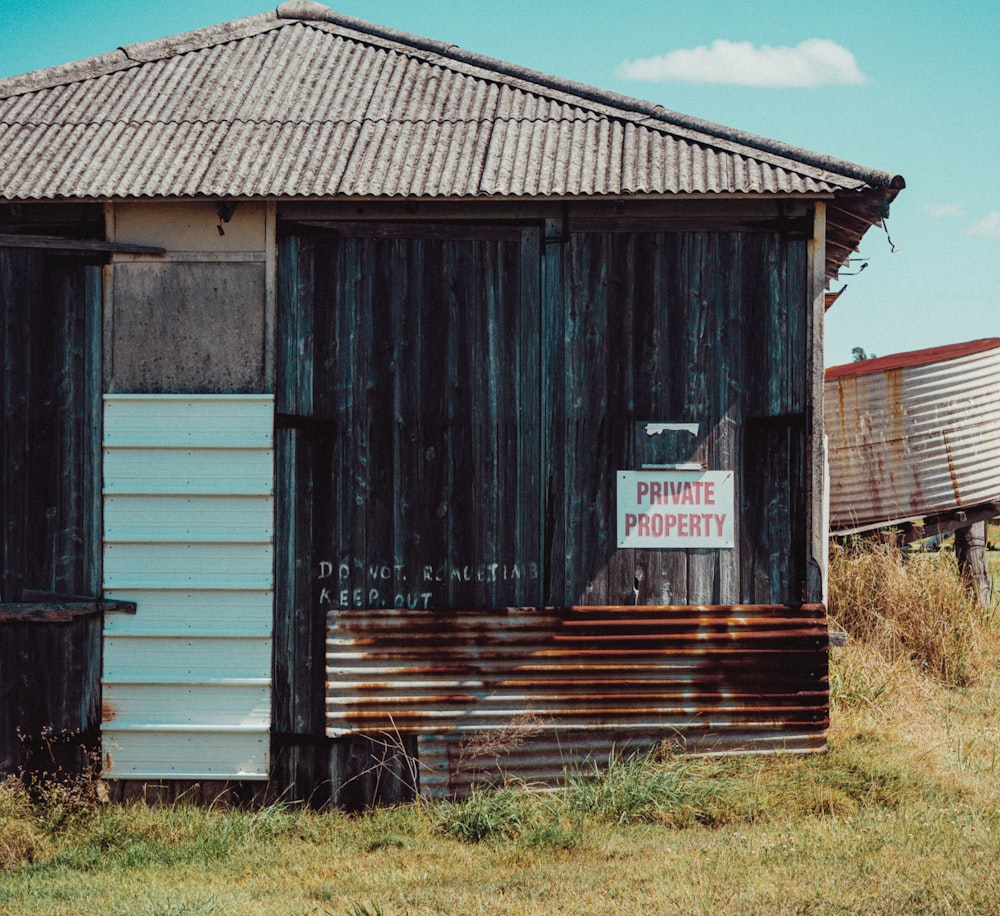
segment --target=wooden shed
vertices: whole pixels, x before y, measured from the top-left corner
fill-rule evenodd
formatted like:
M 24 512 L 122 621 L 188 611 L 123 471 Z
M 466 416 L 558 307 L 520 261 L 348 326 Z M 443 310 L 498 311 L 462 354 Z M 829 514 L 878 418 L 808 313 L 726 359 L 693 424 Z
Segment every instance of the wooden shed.
M 824 499 L 822 326 L 826 285 L 903 186 L 900 178 L 297 2 L 268 13 L 0 81 L 0 347 L 3 356 L 2 601 L 12 614 L 25 589 L 134 603 L 136 613 L 103 612 L 102 730 L 104 773 L 123 792 L 225 783 L 319 803 L 362 804 L 412 791 L 448 794 L 500 773 L 546 779 L 577 763 L 666 741 L 697 752 L 823 750 L 828 720 Z

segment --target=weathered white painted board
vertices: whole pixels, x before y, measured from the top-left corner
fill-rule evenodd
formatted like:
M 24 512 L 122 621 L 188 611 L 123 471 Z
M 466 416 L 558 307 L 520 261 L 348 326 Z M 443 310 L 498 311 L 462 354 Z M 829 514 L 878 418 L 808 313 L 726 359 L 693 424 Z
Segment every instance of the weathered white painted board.
M 108 496 L 104 503 L 104 527 L 106 540 L 139 543 L 144 541 L 169 539 L 179 542 L 267 542 L 273 538 L 273 500 L 269 497 L 253 500 L 244 497 L 222 496 L 129 496 Z M 152 514 L 157 520 L 156 531 L 149 530 L 148 520 Z
M 273 488 L 273 457 L 270 450 L 258 448 L 243 450 L 228 448 L 203 449 L 185 448 L 118 448 L 110 449 L 106 447 L 104 453 L 104 491 L 106 495 L 126 494 L 131 495 L 269 495 Z
M 232 779 L 253 780 L 262 778 L 268 767 L 268 739 L 267 732 L 227 730 L 218 727 L 205 731 L 187 731 L 173 727 L 160 731 L 118 731 L 108 727 L 103 731 L 104 745 L 105 775 L 111 778 L 136 779 Z
M 105 400 L 104 481 L 104 591 L 110 596 L 137 602 L 136 615 L 111 614 L 106 618 L 103 673 L 105 774 L 110 778 L 263 779 L 268 775 L 273 587 L 273 398 L 257 396 L 108 395 Z
M 273 410 L 273 397 L 265 395 L 118 395 L 105 400 L 104 429 L 104 445 L 111 448 L 154 448 L 158 446 L 174 449 L 192 447 L 207 448 L 270 449 L 272 440 L 269 426 Z M 155 412 L 149 409 L 150 397 L 158 398 Z
M 259 731 L 267 729 L 270 719 L 270 691 L 268 685 L 247 686 L 217 685 L 147 684 L 143 685 L 121 685 L 116 689 L 114 702 L 104 702 L 104 730 L 147 732 L 156 728 L 190 729 L 239 728 Z
M 271 639 L 250 638 L 209 638 L 106 636 L 104 644 L 104 683 L 183 683 L 208 684 L 230 680 L 270 682 Z
M 203 590 L 129 589 L 130 597 L 142 611 L 135 614 L 106 614 L 104 626 L 105 638 L 116 635 L 134 635 L 179 637 L 197 635 L 203 638 L 245 636 L 270 637 L 273 625 L 273 596 L 269 590 Z
M 106 541 L 104 553 L 105 589 L 203 588 L 208 589 L 271 589 L 273 580 L 273 547 L 269 544 L 182 543 L 110 543 Z

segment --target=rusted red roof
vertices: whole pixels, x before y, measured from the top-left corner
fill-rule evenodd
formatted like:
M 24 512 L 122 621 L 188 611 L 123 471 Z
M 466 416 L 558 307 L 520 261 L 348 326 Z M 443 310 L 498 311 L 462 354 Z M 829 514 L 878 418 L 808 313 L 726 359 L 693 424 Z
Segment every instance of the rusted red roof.
M 931 364 L 974 354 L 1000 347 L 1000 338 L 985 338 L 966 342 L 903 352 L 882 357 L 860 360 L 826 369 L 826 379 L 830 380 L 843 377 L 867 375 L 889 370 Z

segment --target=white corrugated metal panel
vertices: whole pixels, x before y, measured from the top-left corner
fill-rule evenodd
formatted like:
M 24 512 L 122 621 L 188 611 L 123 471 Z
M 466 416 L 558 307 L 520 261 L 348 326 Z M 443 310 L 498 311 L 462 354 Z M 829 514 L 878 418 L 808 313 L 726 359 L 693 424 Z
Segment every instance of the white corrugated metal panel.
M 186 447 L 195 447 L 213 450 L 221 448 L 246 449 L 270 449 L 273 437 L 270 428 L 263 425 L 262 416 L 271 412 L 273 401 L 271 396 L 243 395 L 198 396 L 186 395 L 156 395 L 156 411 L 149 410 L 150 395 L 118 395 L 106 399 L 104 441 L 107 448 L 148 448 L 164 447 L 174 450 Z
M 145 590 L 130 588 L 127 592 L 142 610 L 141 614 L 108 614 L 105 619 L 104 630 L 105 638 L 115 635 L 160 636 L 179 637 L 189 635 L 228 637 L 271 637 L 273 623 L 273 596 L 270 590 L 221 590 L 217 589 L 185 590 Z
M 266 729 L 225 729 L 218 726 L 202 731 L 172 726 L 161 730 L 146 729 L 126 730 L 105 729 L 103 733 L 105 772 L 107 777 L 137 779 L 224 779 L 255 780 L 268 771 L 269 741 Z
M 103 672 L 105 684 L 122 684 L 129 685 L 152 683 L 207 685 L 230 683 L 268 685 L 269 673 L 271 654 L 271 640 L 254 637 L 193 637 L 127 636 L 105 636 Z
M 169 539 L 184 543 L 204 542 L 257 543 L 270 541 L 273 536 L 273 526 L 270 511 L 264 518 L 257 500 L 249 501 L 244 497 L 222 496 L 109 496 L 104 501 L 104 529 L 107 540 L 140 543 L 154 535 L 150 532 L 147 521 L 151 510 L 158 519 L 157 540 Z
M 118 494 L 158 496 L 163 495 L 237 495 L 256 496 L 271 483 L 271 456 L 267 449 L 254 446 L 243 450 L 232 448 L 146 448 L 141 450 L 141 460 L 136 460 L 137 449 L 120 447 L 106 448 L 104 456 L 105 479 L 104 488 L 106 494 Z
M 107 616 L 103 667 L 105 764 L 109 778 L 260 779 L 267 778 L 270 711 L 273 556 L 273 398 L 269 396 L 107 395 L 104 403 L 104 587 L 107 595 L 137 602 L 137 614 Z
M 104 730 L 147 731 L 168 728 L 210 730 L 214 727 L 227 730 L 240 729 L 260 732 L 268 729 L 270 721 L 270 690 L 268 684 L 157 684 L 129 685 L 129 691 L 119 691 L 114 701 L 105 701 L 103 708 L 105 717 Z
M 150 543 L 151 534 L 147 534 L 142 543 L 113 543 L 105 539 L 104 552 L 104 588 L 113 590 L 182 588 L 257 590 L 272 588 L 273 547 L 269 544 L 237 544 L 204 542 L 180 543 L 165 540 L 160 543 Z M 154 506 L 150 506 L 150 532 L 155 524 Z M 270 508 L 270 502 L 261 500 L 262 504 Z M 173 537 L 169 529 L 165 536 Z
M 989 339 L 868 360 L 828 370 L 825 395 L 825 426 L 829 441 L 831 528 L 840 531 L 920 517 L 1000 500 L 1000 339 Z

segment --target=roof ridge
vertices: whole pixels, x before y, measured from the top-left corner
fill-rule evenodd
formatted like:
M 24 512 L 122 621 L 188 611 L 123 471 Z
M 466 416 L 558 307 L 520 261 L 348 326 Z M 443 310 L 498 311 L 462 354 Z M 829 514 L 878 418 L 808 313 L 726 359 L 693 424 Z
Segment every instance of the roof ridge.
M 113 73 L 184 53 L 248 37 L 267 31 L 287 26 L 289 22 L 272 11 L 147 41 L 123 45 L 111 51 L 54 66 L 0 78 L 0 99 L 9 98 Z
M 149 125 L 218 124 L 244 124 L 265 125 L 272 124 L 295 125 L 328 124 L 367 124 L 388 123 L 411 124 L 462 124 L 503 122 L 544 124 L 551 120 L 546 118 L 502 115 L 492 117 L 484 115 L 469 117 L 432 117 L 426 116 L 393 118 L 383 115 L 340 118 L 323 117 L 319 118 L 237 117 L 210 118 L 196 117 L 138 119 L 133 117 L 115 118 L 105 118 L 93 121 L 61 121 L 58 127 L 69 129 L 81 126 L 92 126 L 96 124 L 115 124 L 137 126 Z M 55 126 L 52 122 L 40 120 L 28 120 L 21 123 L 0 118 L 0 126 L 36 128 L 50 128 Z
M 324 22 L 421 50 L 431 52 L 473 66 L 624 111 L 641 114 L 663 124 L 694 131 L 718 140 L 738 144 L 861 181 L 873 186 L 900 189 L 906 186 L 901 175 L 868 167 L 671 110 L 660 104 L 624 95 L 466 50 L 456 45 L 340 14 L 313 0 L 287 0 L 276 9 L 277 18 Z

